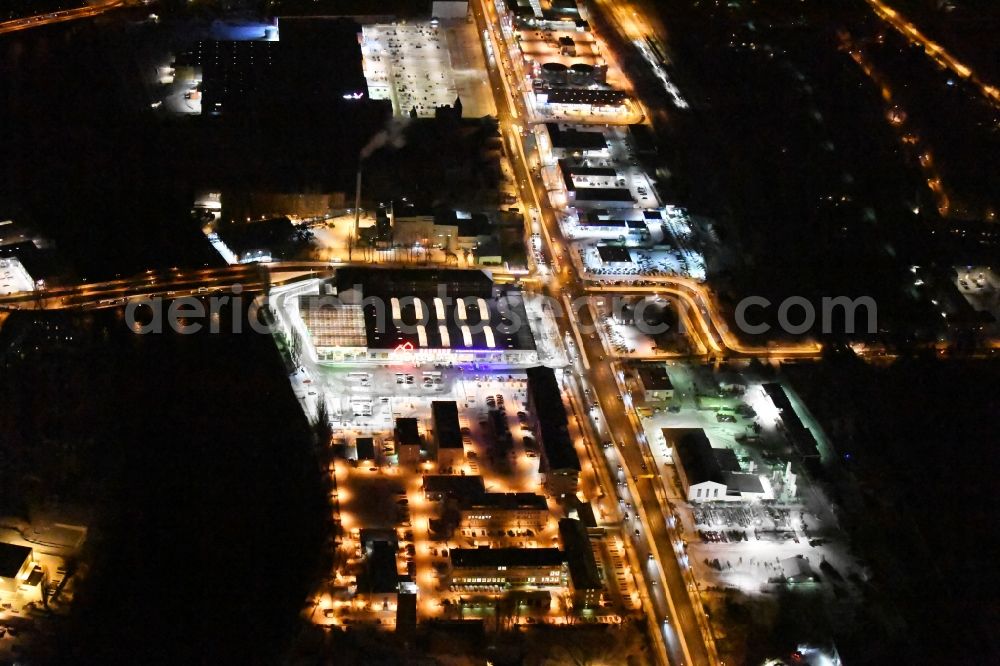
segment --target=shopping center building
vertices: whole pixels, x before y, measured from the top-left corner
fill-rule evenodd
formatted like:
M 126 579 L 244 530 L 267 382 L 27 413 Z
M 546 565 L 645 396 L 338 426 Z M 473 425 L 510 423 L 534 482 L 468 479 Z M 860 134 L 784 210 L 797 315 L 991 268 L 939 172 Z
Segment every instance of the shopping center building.
M 496 285 L 486 271 L 449 269 L 377 269 L 352 267 L 338 270 L 334 279 L 320 284 L 320 293 L 299 296 L 299 312 L 319 362 L 393 365 L 397 364 L 432 363 L 448 366 L 475 363 L 487 363 L 501 367 L 524 367 L 538 364 L 538 354 L 521 293 L 518 288 Z

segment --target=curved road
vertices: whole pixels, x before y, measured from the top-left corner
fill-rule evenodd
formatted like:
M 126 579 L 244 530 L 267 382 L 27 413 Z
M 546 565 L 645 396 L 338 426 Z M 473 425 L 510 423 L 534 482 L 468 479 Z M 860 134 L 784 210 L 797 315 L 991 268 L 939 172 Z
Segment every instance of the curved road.
M 96 2 L 74 9 L 62 10 L 0 22 L 0 34 L 8 33 L 67 21 L 96 16 L 105 12 L 125 5 L 124 0 L 97 0 Z

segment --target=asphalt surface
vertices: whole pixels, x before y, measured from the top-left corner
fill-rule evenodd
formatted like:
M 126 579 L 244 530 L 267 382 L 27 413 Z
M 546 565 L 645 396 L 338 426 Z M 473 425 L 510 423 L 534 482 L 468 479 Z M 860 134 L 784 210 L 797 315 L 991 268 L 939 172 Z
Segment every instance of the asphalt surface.
M 112 9 L 125 5 L 124 0 L 105 0 L 92 5 L 86 5 L 80 8 L 56 11 L 48 13 L 0 22 L 0 34 L 18 31 L 77 19 L 93 17 Z
M 616 442 L 624 442 L 626 446 L 617 446 L 627 486 L 621 490 L 635 491 L 633 501 L 642 516 L 638 537 L 634 537 L 634 521 L 628 521 L 625 541 L 634 553 L 633 562 L 648 563 L 648 554 L 654 554 L 655 566 L 640 566 L 636 577 L 645 584 L 644 600 L 652 629 L 661 630 L 664 640 L 656 645 L 665 647 L 670 664 L 713 664 L 703 638 L 699 618 L 688 594 L 686 581 L 673 549 L 672 541 L 652 479 L 642 471 L 645 462 L 615 379 L 611 363 L 603 360 L 605 352 L 598 337 L 587 335 L 576 337 L 569 317 L 563 316 L 557 319 L 562 333 L 582 341 L 580 352 L 587 360 L 576 368 L 598 399 L 607 428 Z M 519 133 L 510 126 L 514 123 L 526 124 L 526 109 L 511 111 L 511 104 L 521 105 L 523 97 L 515 93 L 509 95 L 496 65 L 511 68 L 505 49 L 495 48 L 501 37 L 500 30 L 487 22 L 482 4 L 475 1 L 471 6 L 480 31 L 491 30 L 494 37 L 494 60 L 486 59 L 499 115 L 501 129 L 523 202 L 540 212 L 543 233 L 555 270 L 542 289 L 551 299 L 566 296 L 572 300 L 586 295 L 586 285 L 569 259 L 570 243 L 563 235 L 555 214 L 544 195 L 544 183 L 532 174 Z M 619 474 L 610 457 L 601 449 L 589 451 L 593 460 L 604 460 L 608 478 Z M 584 327 L 594 327 L 593 314 L 588 307 L 580 310 L 579 316 Z M 604 488 L 607 497 L 616 497 L 616 488 Z M 592 449 L 601 438 L 587 438 Z M 660 629 L 665 618 L 670 622 L 665 629 Z

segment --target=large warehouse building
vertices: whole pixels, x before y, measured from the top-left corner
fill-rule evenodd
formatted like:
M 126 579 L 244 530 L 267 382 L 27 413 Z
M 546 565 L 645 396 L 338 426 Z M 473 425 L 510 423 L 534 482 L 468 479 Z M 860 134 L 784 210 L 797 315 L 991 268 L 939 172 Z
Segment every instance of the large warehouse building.
M 518 289 L 497 286 L 484 271 L 448 269 L 441 270 L 345 268 L 337 271 L 334 293 L 302 296 L 299 300 L 299 311 L 320 362 L 350 362 L 386 364 L 433 362 L 448 365 L 468 363 L 489 363 L 495 366 L 521 367 L 537 364 L 538 356 L 521 293 Z
M 758 475 L 742 472 L 736 454 L 729 448 L 713 448 L 703 428 L 663 428 L 662 432 L 666 442 L 672 451 L 673 459 L 689 502 L 750 500 L 767 498 L 770 494 Z

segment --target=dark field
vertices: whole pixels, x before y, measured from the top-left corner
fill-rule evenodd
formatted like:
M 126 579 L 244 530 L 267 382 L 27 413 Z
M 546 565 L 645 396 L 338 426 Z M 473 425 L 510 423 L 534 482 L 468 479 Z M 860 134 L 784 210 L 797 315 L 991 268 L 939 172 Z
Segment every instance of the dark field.
M 1000 440 L 1000 363 L 904 359 L 889 368 L 877 368 L 845 358 L 787 369 L 792 380 L 837 447 L 841 462 L 828 471 L 828 479 L 843 510 L 841 517 L 856 551 L 873 569 L 864 604 L 850 631 L 837 639 L 846 663 L 872 664 L 889 663 L 955 664 L 993 663 L 1000 651 L 993 628 L 998 623 L 995 524 L 992 514 L 995 490 L 990 480 L 1000 474 L 994 449 Z
M 6 322 L 2 335 L 5 365 L 1 380 L 5 399 L 0 407 L 3 458 L 0 500 L 3 512 L 22 516 L 34 503 L 57 498 L 66 505 L 91 507 L 94 514 L 72 614 L 45 645 L 43 657 L 63 663 L 274 663 L 288 648 L 297 632 L 298 613 L 320 569 L 326 525 L 326 507 L 309 427 L 287 383 L 285 369 L 270 338 L 252 333 L 237 335 L 132 335 L 113 313 L 75 318 L 48 315 L 38 325 L 16 315 Z M 53 326 L 74 340 L 54 339 Z

